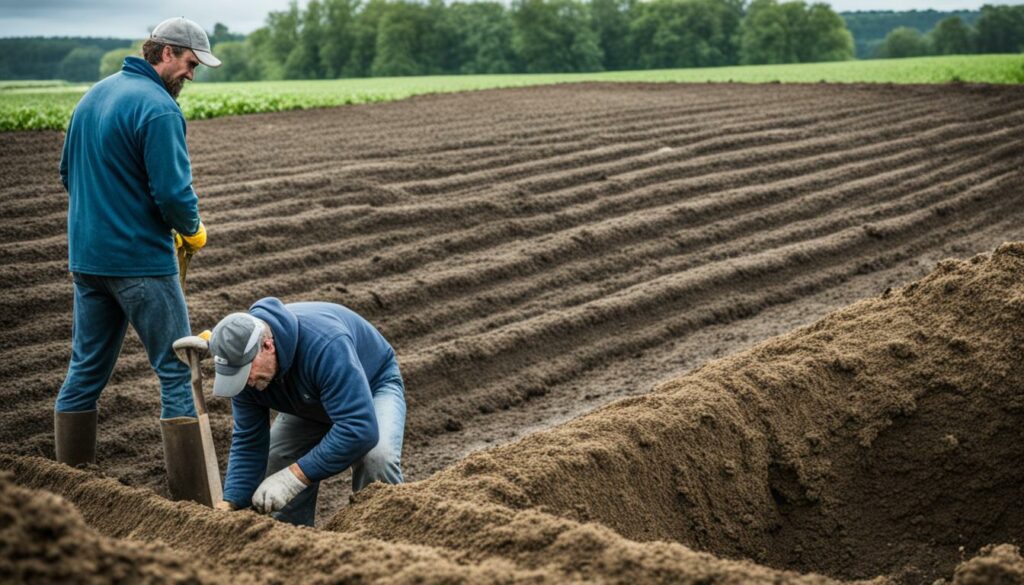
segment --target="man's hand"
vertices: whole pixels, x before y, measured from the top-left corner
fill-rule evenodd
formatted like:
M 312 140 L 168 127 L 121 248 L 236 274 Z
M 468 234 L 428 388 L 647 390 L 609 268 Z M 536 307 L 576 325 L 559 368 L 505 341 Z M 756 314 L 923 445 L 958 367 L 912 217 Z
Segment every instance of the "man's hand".
M 233 503 L 228 501 L 223 500 L 218 502 L 214 505 L 214 509 L 224 511 L 233 511 L 237 509 Z
M 252 500 L 253 508 L 260 513 L 269 514 L 281 510 L 296 496 L 308 486 L 290 467 L 281 470 L 266 478 L 257 489 Z
M 176 232 L 175 235 L 175 242 L 176 248 L 180 248 L 184 246 L 188 252 L 195 253 L 206 245 L 207 239 L 207 232 L 204 224 L 200 221 L 199 229 L 194 235 L 188 236 L 184 236 Z

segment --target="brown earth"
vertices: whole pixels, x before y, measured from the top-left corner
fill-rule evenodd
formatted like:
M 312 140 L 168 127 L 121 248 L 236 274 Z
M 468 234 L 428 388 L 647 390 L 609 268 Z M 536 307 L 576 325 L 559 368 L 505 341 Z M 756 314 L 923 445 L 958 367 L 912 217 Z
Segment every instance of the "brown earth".
M 423 97 L 397 103 L 196 122 L 188 126 L 196 185 L 212 240 L 190 269 L 189 304 L 197 330 L 265 295 L 342 302 L 370 318 L 395 345 L 407 380 L 409 409 L 404 466 L 412 485 L 370 488 L 346 508 L 345 477 L 323 489 L 319 524 L 339 534 L 283 527 L 245 512 L 229 517 L 164 500 L 156 381 L 135 338 L 130 339 L 101 403 L 100 461 L 92 475 L 26 456 L 52 457 L 51 409 L 68 360 L 71 293 L 66 268 L 66 202 L 55 173 L 62 136 L 57 133 L 0 133 L 0 318 L 6 385 L 0 392 L 0 463 L 22 486 L 58 493 L 76 504 L 96 539 L 159 540 L 203 563 L 205 581 L 232 575 L 268 582 L 302 570 L 318 580 L 546 581 L 677 582 L 821 581 L 765 567 L 858 580 L 883 575 L 901 582 L 1020 582 L 1021 486 L 1020 247 L 966 263 L 944 262 L 931 277 L 739 354 L 758 341 L 813 322 L 830 311 L 921 277 L 945 257 L 966 257 L 1024 237 L 1024 89 L 1011 87 L 640 85 L 588 84 Z M 230 436 L 229 404 L 212 400 L 214 430 L 223 465 Z M 6 497 L 48 497 L 11 486 Z

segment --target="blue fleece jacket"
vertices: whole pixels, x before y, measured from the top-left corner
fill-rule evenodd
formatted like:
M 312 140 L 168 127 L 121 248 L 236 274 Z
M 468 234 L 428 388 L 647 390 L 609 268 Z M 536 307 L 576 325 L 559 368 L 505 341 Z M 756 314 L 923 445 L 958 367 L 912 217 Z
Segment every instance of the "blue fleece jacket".
M 186 126 L 181 110 L 152 66 L 140 57 L 126 57 L 121 71 L 95 84 L 76 105 L 67 131 L 60 166 L 61 179 L 69 194 L 68 233 L 70 271 L 81 273 L 112 276 L 160 276 L 178 273 L 172 229 L 189 236 L 199 230 L 198 199 L 193 189 L 190 162 L 185 139 Z
M 270 296 L 250 306 L 249 313 L 271 325 L 278 361 L 278 373 L 265 390 L 261 391 L 248 386 L 232 399 L 234 426 L 223 498 L 240 507 L 249 506 L 253 494 L 265 475 L 269 448 L 269 409 L 296 415 L 309 420 L 332 425 L 321 442 L 296 462 L 311 481 L 318 481 L 344 471 L 374 447 L 378 440 L 378 428 L 370 389 L 397 372 L 394 350 L 370 323 L 348 308 L 333 303 L 311 302 L 285 304 Z

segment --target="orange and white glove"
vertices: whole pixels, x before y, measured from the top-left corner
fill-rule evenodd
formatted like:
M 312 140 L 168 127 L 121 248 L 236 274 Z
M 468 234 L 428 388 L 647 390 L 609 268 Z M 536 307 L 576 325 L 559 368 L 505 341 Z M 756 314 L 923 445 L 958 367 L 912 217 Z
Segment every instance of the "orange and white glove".
M 187 252 L 195 253 L 206 245 L 207 239 L 207 232 L 204 224 L 200 222 L 198 231 L 194 234 L 190 236 L 183 236 L 175 231 L 175 246 L 179 249 L 184 246 Z

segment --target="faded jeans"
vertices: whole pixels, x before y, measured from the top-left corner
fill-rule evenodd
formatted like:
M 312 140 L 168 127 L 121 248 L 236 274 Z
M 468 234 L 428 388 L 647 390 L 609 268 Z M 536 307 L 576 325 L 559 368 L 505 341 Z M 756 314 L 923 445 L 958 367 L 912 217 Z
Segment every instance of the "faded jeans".
M 150 364 L 159 378 L 161 389 L 161 418 L 196 416 L 192 395 L 190 368 L 176 357 L 172 345 L 175 340 L 191 334 L 186 303 L 176 275 L 139 277 L 122 277 L 100 276 L 73 273 L 74 301 L 71 360 L 67 374 L 56 401 L 55 410 L 59 412 L 76 412 L 93 410 L 110 377 L 130 322 L 145 347 Z
M 391 484 L 400 484 L 404 481 L 401 469 L 401 454 L 403 442 L 406 407 L 404 396 L 404 386 L 396 365 L 394 369 L 395 375 L 384 379 L 371 389 L 372 397 L 379 430 L 378 444 L 352 466 L 352 491 L 357 492 L 376 480 Z M 286 413 L 278 413 L 271 427 L 267 477 L 294 463 L 317 445 L 331 428 L 330 424 L 310 420 Z M 319 482 L 315 482 L 299 494 L 281 510 L 272 515 L 276 519 L 298 525 L 313 526 L 319 487 Z

